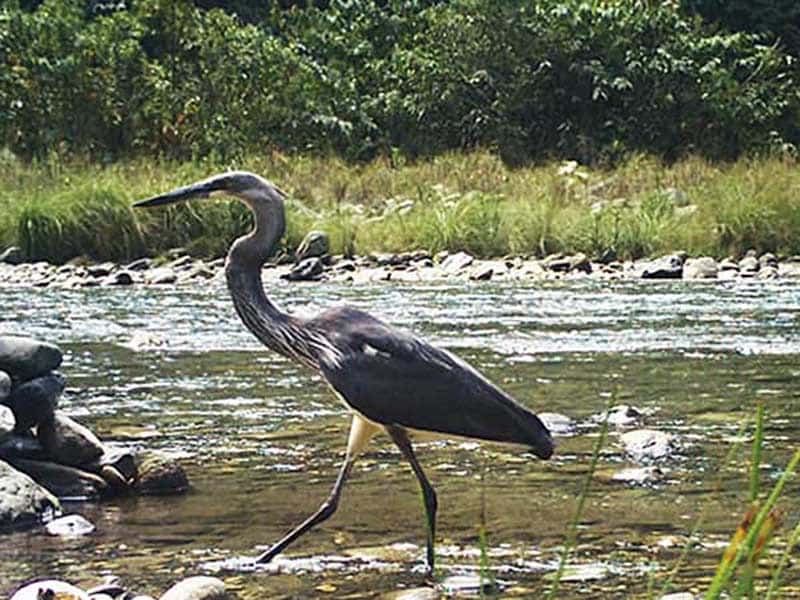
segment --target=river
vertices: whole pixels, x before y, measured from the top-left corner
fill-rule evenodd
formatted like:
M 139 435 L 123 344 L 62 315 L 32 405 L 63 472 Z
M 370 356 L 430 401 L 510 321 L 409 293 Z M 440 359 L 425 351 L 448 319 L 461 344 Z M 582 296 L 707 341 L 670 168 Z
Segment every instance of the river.
M 482 546 L 487 571 L 503 585 L 503 597 L 537 598 L 549 586 L 601 426 L 598 417 L 610 402 L 633 405 L 644 414 L 641 425 L 673 434 L 679 446 L 674 457 L 659 463 L 660 478 L 646 485 L 613 482 L 610 475 L 634 464 L 619 444 L 622 428 L 611 425 L 578 531 L 577 544 L 558 598 L 645 598 L 649 587 L 659 590 L 702 512 L 706 515 L 687 560 L 675 575 L 675 590 L 703 590 L 728 539 L 747 507 L 749 434 L 738 436 L 743 420 L 754 416 L 757 401 L 765 402 L 767 417 L 762 484 L 772 486 L 800 439 L 800 282 L 795 280 L 747 282 L 614 282 L 583 279 L 573 281 L 404 285 L 280 284 L 270 291 L 276 302 L 295 313 L 310 313 L 345 301 L 460 354 L 531 409 L 564 414 L 575 421 L 575 432 L 559 437 L 555 457 L 545 463 L 513 447 L 457 441 L 420 443 L 417 454 L 439 494 L 438 578 L 479 573 Z M 198 287 L 70 290 L 1 288 L 0 331 L 55 341 L 65 350 L 64 372 L 68 387 L 60 406 L 112 444 L 163 450 L 180 459 L 193 483 L 189 495 L 165 498 L 143 497 L 67 505 L 96 523 L 95 535 L 64 541 L 37 531 L 5 535 L 0 543 L 0 594 L 35 576 L 49 575 L 88 586 L 106 574 L 120 575 L 126 587 L 156 596 L 179 577 L 212 572 L 243 598 L 369 598 L 423 585 L 424 530 L 417 483 L 387 437 L 376 438 L 357 465 L 336 516 L 298 541 L 272 569 L 260 572 L 217 571 L 220 564 L 274 541 L 318 506 L 335 479 L 349 421 L 345 410 L 316 375 L 262 348 L 237 319 L 223 285 Z M 784 534 L 798 522 L 797 505 L 784 500 Z M 786 597 L 799 597 L 800 572 L 786 572 Z M 795 478 L 784 496 L 796 500 L 800 487 Z M 743 443 L 723 469 L 724 457 L 737 441 Z M 768 561 L 785 546 L 781 537 Z

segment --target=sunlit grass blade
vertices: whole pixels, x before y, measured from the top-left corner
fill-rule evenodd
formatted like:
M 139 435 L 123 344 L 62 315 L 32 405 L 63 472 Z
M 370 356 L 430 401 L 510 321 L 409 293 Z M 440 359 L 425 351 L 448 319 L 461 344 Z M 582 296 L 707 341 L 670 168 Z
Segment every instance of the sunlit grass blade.
M 798 522 L 788 539 L 785 549 L 781 556 L 779 563 L 775 568 L 766 594 L 764 600 L 770 600 L 779 588 L 783 572 L 790 559 L 794 549 L 800 542 L 800 522 Z

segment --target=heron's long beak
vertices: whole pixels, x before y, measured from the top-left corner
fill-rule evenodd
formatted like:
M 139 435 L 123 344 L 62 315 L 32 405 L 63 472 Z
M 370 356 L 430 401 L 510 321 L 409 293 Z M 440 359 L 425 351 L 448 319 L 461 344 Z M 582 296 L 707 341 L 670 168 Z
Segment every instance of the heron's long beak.
M 139 201 L 133 204 L 134 207 L 146 207 L 161 206 L 191 200 L 197 198 L 208 198 L 212 192 L 220 189 L 211 181 L 203 181 L 178 188 L 169 192 Z

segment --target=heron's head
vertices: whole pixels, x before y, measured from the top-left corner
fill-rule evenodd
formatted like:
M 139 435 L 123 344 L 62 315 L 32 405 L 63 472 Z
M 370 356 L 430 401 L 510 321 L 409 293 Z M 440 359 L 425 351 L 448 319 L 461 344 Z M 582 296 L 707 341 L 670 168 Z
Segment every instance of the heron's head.
M 232 195 L 244 203 L 257 214 L 262 207 L 273 205 L 281 206 L 286 195 L 282 190 L 265 179 L 253 173 L 242 171 L 232 171 L 212 176 L 195 183 L 175 189 L 169 192 L 136 202 L 134 207 L 149 207 L 162 206 L 191 200 L 199 198 L 207 198 L 218 195 Z

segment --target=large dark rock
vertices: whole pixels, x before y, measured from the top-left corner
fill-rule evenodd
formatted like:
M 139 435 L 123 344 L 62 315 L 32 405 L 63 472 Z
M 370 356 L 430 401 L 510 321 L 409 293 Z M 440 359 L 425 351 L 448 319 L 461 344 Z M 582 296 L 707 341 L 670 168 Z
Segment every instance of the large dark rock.
M 0 370 L 5 371 L 18 381 L 25 381 L 45 374 L 58 368 L 62 361 L 63 356 L 61 350 L 55 345 L 37 341 L 31 338 L 12 336 L 0 336 Z
M 57 496 L 64 498 L 93 498 L 108 490 L 108 484 L 98 475 L 77 468 L 46 461 L 19 459 L 12 460 L 13 466 L 28 475 L 41 485 Z
M 0 459 L 0 527 L 13 527 L 36 523 L 46 516 L 59 512 L 61 508 L 58 499 L 28 476 L 14 468 Z
M 16 419 L 17 431 L 23 431 L 39 424 L 44 423 L 53 419 L 59 398 L 64 389 L 65 383 L 64 379 L 58 372 L 33 379 L 16 387 L 12 392 L 6 403 L 12 410 Z
M 41 423 L 38 428 L 37 436 L 49 458 L 55 462 L 72 466 L 81 466 L 96 460 L 104 454 L 104 446 L 97 437 L 89 429 L 65 415 L 57 411 L 53 419 Z

